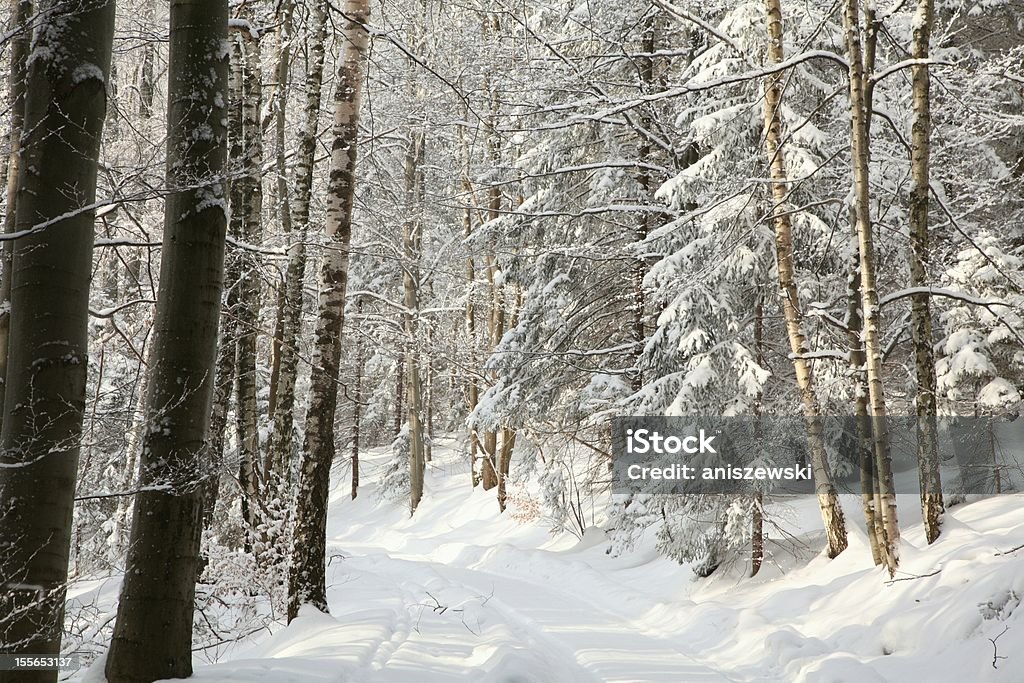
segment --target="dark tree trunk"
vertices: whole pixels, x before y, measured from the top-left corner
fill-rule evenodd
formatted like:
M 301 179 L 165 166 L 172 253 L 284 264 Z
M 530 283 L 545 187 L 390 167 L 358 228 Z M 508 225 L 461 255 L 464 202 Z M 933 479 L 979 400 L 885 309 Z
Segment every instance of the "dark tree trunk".
M 31 31 L 27 26 L 34 4 L 27 0 L 9 0 L 13 29 L 18 31 L 11 39 L 11 60 L 9 101 L 11 130 L 9 140 L 10 150 L 7 162 L 7 212 L 4 219 L 4 232 L 9 233 L 15 230 L 18 180 L 20 165 L 20 148 L 25 110 L 25 98 L 27 82 L 27 62 L 31 39 Z M 11 271 L 14 241 L 5 241 L 0 248 L 0 328 L 0 424 L 2 424 L 10 329 Z
M 204 463 L 203 458 L 210 420 L 223 275 L 226 209 L 222 174 L 226 157 L 227 54 L 222 50 L 227 38 L 227 1 L 171 0 L 170 31 L 167 184 L 163 246 L 147 410 L 147 430 L 141 458 L 140 492 L 136 497 L 130 545 L 115 626 L 105 672 L 109 683 L 149 683 L 157 679 L 189 677 L 192 672 L 191 638 L 201 529 Z
M 86 392 L 88 299 L 91 272 L 97 163 L 107 103 L 105 87 L 108 80 L 115 12 L 113 0 L 98 0 L 87 4 L 57 3 L 47 7 L 48 13 L 40 17 L 36 35 L 37 58 L 29 65 L 24 102 L 24 127 L 16 197 L 15 232 L 28 232 L 15 243 L 10 278 L 11 307 L 9 357 L 0 454 L 0 612 L 0 651 L 9 654 L 60 654 L 75 486 Z M 57 681 L 57 671 L 13 672 L 0 672 L 2 683 L 40 683 Z

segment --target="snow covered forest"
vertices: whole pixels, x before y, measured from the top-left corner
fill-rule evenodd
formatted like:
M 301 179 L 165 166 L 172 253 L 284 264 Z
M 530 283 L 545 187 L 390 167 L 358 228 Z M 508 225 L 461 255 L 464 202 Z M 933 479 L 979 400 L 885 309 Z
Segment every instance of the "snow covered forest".
M 1017 0 L 834 0 L 0 0 L 0 216 L 0 683 L 141 683 L 190 677 L 210 683 L 696 681 L 1024 681 L 1024 459 L 1024 6 Z M 763 436 L 766 454 L 796 438 L 809 455 L 815 495 L 786 495 L 761 482 L 717 495 L 615 490 L 616 417 L 796 417 L 797 434 Z M 834 416 L 851 419 L 852 470 L 837 456 L 828 426 Z M 912 469 L 894 467 L 902 417 L 913 424 Z M 983 437 L 947 449 L 949 425 L 983 424 Z

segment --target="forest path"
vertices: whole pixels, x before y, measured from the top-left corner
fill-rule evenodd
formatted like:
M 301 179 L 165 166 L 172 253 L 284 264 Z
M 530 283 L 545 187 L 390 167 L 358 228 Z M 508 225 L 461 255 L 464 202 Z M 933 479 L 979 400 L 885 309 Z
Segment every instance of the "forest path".
M 336 486 L 329 521 L 329 553 L 335 556 L 328 574 L 328 598 L 333 618 L 344 624 L 377 618 L 384 628 L 367 629 L 366 648 L 358 659 L 365 668 L 359 680 L 393 683 L 461 680 L 514 682 L 681 681 L 727 683 L 739 680 L 700 663 L 678 636 L 673 638 L 649 625 L 651 612 L 666 609 L 665 594 L 678 598 L 678 576 L 672 584 L 652 585 L 649 592 L 610 578 L 589 564 L 584 556 L 599 550 L 600 534 L 593 529 L 581 542 L 570 537 L 557 544 L 537 525 L 521 525 L 504 515 L 498 515 L 494 492 L 469 491 L 469 475 L 452 449 L 440 448 L 427 476 L 428 491 L 423 504 L 412 519 L 400 503 L 383 513 L 376 486 L 385 464 L 371 459 L 364 460 L 363 480 L 370 483 L 357 501 L 346 500 L 344 484 Z M 367 614 L 370 604 L 387 613 Z M 484 546 L 490 538 L 502 542 Z

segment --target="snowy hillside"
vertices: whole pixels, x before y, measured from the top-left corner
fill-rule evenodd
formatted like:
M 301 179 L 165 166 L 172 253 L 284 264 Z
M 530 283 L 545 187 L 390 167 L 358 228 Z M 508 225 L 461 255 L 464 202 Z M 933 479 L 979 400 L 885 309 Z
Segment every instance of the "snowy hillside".
M 705 580 L 646 549 L 611 558 L 601 532 L 593 528 L 581 542 L 567 533 L 553 538 L 539 521 L 524 524 L 498 512 L 492 495 L 469 491 L 469 475 L 450 448 L 438 448 L 427 478 L 427 496 L 412 520 L 404 502 L 381 502 L 374 489 L 387 457 L 380 449 L 364 459 L 365 493 L 351 502 L 344 472 L 336 472 L 329 519 L 329 616 L 307 610 L 289 626 L 258 635 L 229 650 L 225 661 L 197 668 L 194 680 L 203 683 L 272 683 L 488 681 L 496 683 L 629 681 L 648 682 L 776 681 L 818 683 L 871 683 L 877 681 L 1024 681 L 1024 624 L 1016 610 L 1024 593 L 1024 550 L 1012 550 L 1024 543 L 1024 497 L 1011 494 L 951 509 L 940 541 L 925 550 L 920 524 L 906 527 L 902 565 L 896 581 L 888 581 L 883 569 L 873 567 L 861 531 L 851 533 L 851 548 L 836 560 L 793 558 L 776 545 L 774 557 L 755 580 L 744 578 L 740 567 Z M 816 528 L 813 500 L 794 504 L 787 533 L 816 550 L 822 540 L 802 534 L 800 527 Z M 98 664 L 78 682 L 103 681 Z M 117 594 L 108 581 L 101 592 L 109 598 Z M 856 519 L 856 500 L 850 500 L 848 518 Z M 905 506 L 910 514 L 917 502 L 907 497 Z

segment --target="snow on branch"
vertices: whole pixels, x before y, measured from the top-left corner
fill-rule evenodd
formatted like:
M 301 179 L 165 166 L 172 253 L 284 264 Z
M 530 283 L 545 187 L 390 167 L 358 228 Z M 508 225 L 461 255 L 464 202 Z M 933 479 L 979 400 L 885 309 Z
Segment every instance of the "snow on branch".
M 887 295 L 881 298 L 879 302 L 880 307 L 897 300 L 923 294 L 931 296 L 940 296 L 960 300 L 975 305 L 987 307 L 992 306 L 1011 306 L 1007 302 L 999 300 L 988 300 L 977 297 L 955 290 L 925 286 L 904 289 Z

